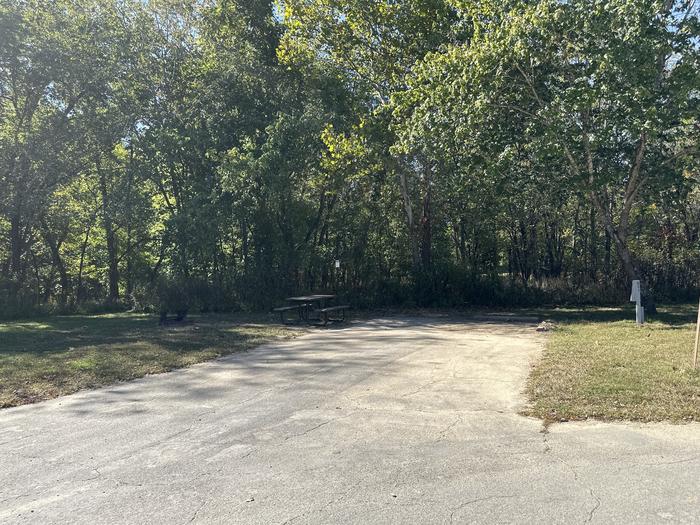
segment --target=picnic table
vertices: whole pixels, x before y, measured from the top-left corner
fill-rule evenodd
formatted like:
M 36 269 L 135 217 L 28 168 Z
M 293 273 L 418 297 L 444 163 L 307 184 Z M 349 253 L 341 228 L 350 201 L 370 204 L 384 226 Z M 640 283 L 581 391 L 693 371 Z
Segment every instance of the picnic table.
M 299 319 L 308 322 L 311 320 L 311 312 L 318 313 L 318 322 L 323 322 L 324 325 L 331 321 L 343 321 L 345 317 L 345 311 L 350 305 L 326 306 L 326 301 L 334 300 L 336 296 L 331 294 L 311 294 L 311 295 L 288 297 L 286 301 L 293 304 L 288 306 L 280 307 L 274 310 L 280 314 L 280 318 L 284 323 L 284 313 L 290 311 L 297 310 L 299 315 Z M 336 311 L 342 314 L 342 318 L 330 318 L 329 314 Z
M 317 308 L 322 309 L 326 301 L 334 299 L 336 295 L 324 294 L 312 294 L 312 295 L 289 297 L 285 300 L 298 306 L 300 313 L 300 317 L 304 320 L 308 322 L 310 318 L 310 311 Z

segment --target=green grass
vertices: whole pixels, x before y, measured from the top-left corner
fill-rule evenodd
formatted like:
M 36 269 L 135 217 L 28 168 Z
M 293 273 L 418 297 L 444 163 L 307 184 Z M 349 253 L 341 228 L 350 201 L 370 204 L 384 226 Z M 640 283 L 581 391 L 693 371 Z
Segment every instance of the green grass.
M 602 309 L 541 311 L 540 314 L 555 320 L 558 327 L 549 335 L 542 358 L 532 371 L 527 388 L 530 405 L 525 413 L 548 421 L 579 420 L 590 418 L 605 420 L 627 420 L 647 422 L 668 420 L 673 422 L 700 421 L 700 372 L 691 369 L 691 361 L 697 305 L 663 308 L 642 327 L 637 327 L 634 322 L 634 312 L 628 309 Z
M 75 392 L 82 389 L 92 388 L 163 372 L 244 350 L 274 339 L 293 337 L 297 332 L 287 327 L 269 323 L 266 317 L 209 315 L 193 317 L 194 322 L 177 326 L 161 327 L 154 316 L 130 314 L 113 314 L 93 316 L 63 316 L 31 321 L 0 322 L 0 408 L 36 402 Z
M 524 413 L 550 421 L 586 419 L 652 421 L 700 421 L 700 372 L 691 370 L 690 363 L 697 305 L 661 309 L 644 327 L 635 327 L 633 310 L 609 308 L 538 310 L 517 312 L 555 320 L 557 327 L 548 337 L 544 354 L 533 370 L 526 389 L 531 403 Z M 194 323 L 161 328 L 153 316 L 130 314 L 54 317 L 30 321 L 0 322 L 0 408 L 21 405 L 182 367 L 253 347 L 273 339 L 294 337 L 300 330 L 269 323 L 265 316 L 211 315 L 194 317 Z

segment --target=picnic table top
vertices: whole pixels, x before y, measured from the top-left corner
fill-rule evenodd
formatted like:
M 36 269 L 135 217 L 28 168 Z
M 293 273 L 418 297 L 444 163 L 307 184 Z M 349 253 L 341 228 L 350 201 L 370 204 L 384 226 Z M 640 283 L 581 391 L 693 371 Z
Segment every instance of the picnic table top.
M 285 300 L 292 302 L 306 302 L 322 300 L 335 298 L 335 295 L 319 294 L 312 295 L 304 296 L 290 297 Z

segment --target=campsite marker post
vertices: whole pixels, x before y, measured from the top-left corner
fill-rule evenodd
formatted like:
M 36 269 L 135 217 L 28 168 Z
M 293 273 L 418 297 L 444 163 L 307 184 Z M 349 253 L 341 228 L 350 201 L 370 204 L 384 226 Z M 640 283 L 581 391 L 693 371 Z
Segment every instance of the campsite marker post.
M 641 288 L 639 280 L 632 280 L 632 290 L 630 298 L 630 302 L 636 302 L 636 321 L 637 325 L 644 324 L 644 308 L 641 303 Z
M 338 258 L 334 261 L 334 265 L 335 271 L 332 271 L 333 279 L 334 293 L 338 294 L 337 293 L 337 283 L 341 266 L 341 262 Z

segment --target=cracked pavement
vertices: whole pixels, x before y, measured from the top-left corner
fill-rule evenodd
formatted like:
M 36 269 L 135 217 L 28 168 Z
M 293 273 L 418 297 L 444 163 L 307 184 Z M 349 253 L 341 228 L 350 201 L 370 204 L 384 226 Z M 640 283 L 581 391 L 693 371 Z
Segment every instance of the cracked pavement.
M 565 423 L 544 429 L 540 421 L 517 415 L 529 367 L 539 354 L 545 335 L 536 333 L 533 326 L 442 317 L 385 319 L 314 331 L 295 340 L 279 342 L 186 369 L 0 412 L 0 523 L 281 523 L 700 523 L 700 425 Z

